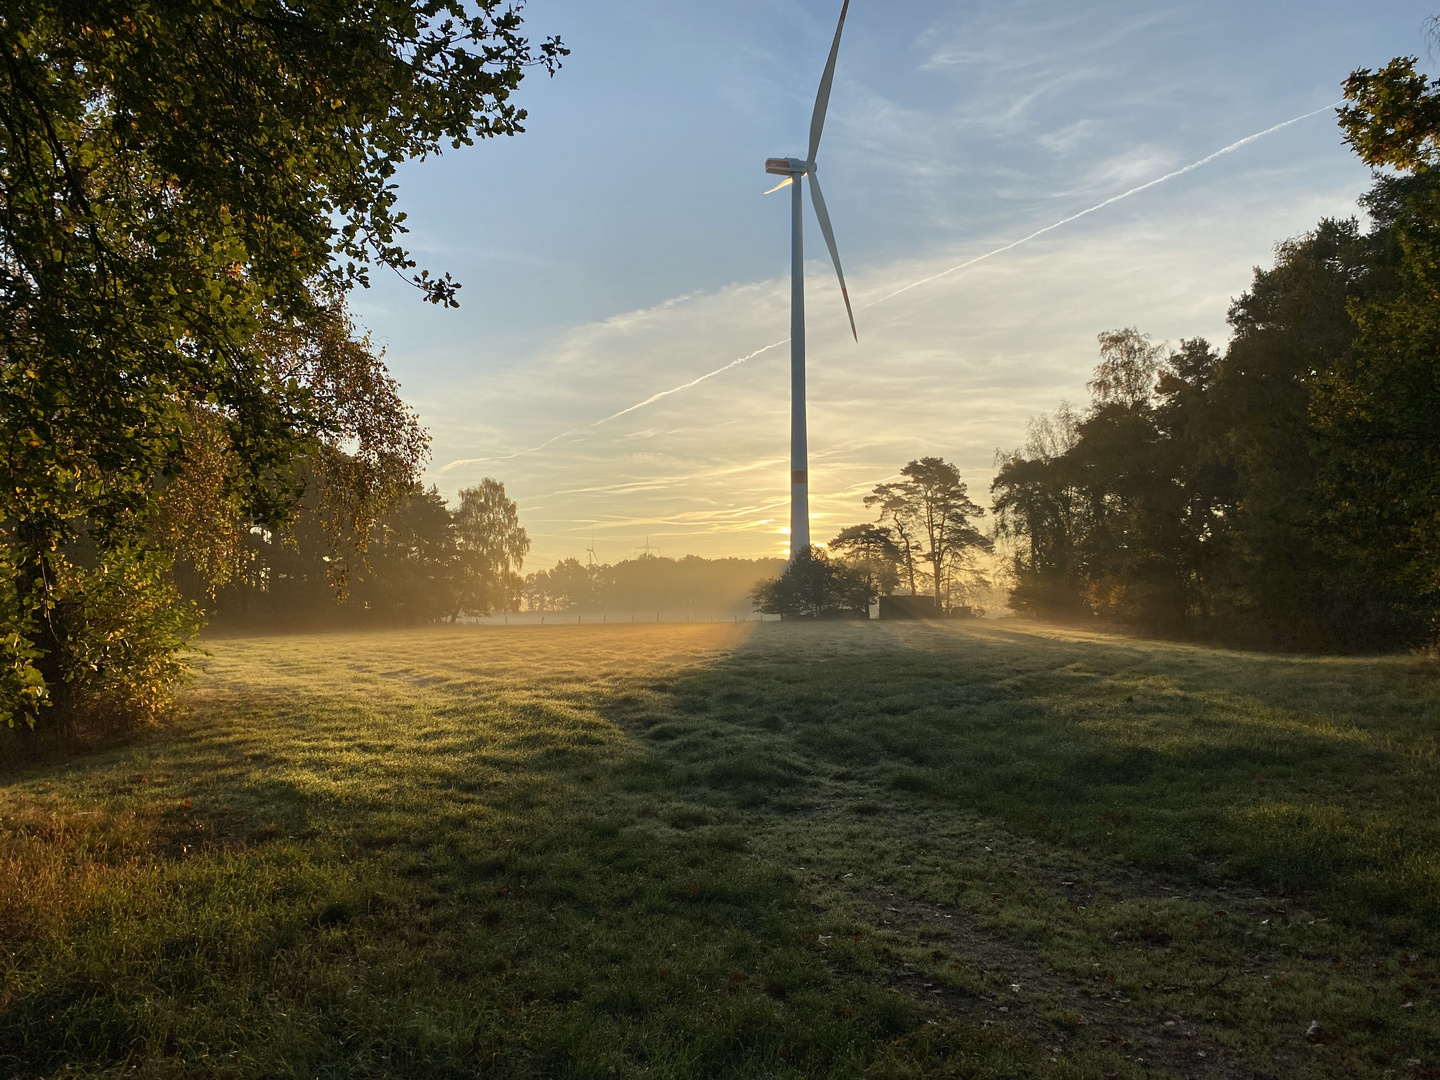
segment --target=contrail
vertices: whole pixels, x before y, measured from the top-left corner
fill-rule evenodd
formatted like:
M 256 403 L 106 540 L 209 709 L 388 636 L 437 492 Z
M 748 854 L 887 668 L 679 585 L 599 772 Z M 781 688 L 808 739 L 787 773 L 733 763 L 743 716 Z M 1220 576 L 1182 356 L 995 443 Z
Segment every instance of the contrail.
M 1018 239 L 935 274 L 916 281 L 861 306 L 860 311 L 886 302 L 911 290 L 956 273 L 1000 254 L 1007 252 L 1039 237 L 1137 194 L 1198 169 L 1257 140 L 1344 104 L 1343 100 L 1301 115 L 1240 139 L 1188 165 L 1116 195 Z M 457 460 L 438 470 L 442 474 L 459 466 L 489 461 L 508 460 L 544 449 L 560 440 L 598 427 L 674 394 L 684 391 L 787 343 L 787 337 L 678 386 L 655 394 L 637 403 L 590 424 L 564 432 L 534 447 L 499 456 Z
M 1283 122 L 1234 142 L 1193 163 L 1114 196 L 1012 242 L 970 259 L 951 268 L 909 284 L 891 293 L 863 305 L 862 310 L 887 301 L 913 289 L 960 271 L 996 255 L 1001 254 L 1122 200 L 1195 170 L 1223 156 L 1233 152 L 1261 138 L 1344 104 L 1343 100 Z
M 710 372 L 678 386 L 655 394 L 644 400 L 610 415 L 596 422 L 578 430 L 583 431 L 609 422 L 664 398 L 693 387 L 732 368 L 749 361 L 762 354 L 787 343 L 791 339 L 787 338 L 768 345 L 745 356 L 734 360 Z
M 784 344 L 790 341 L 788 337 L 728 363 L 712 371 L 673 388 L 659 392 L 637 403 L 592 423 L 563 432 L 534 447 L 503 455 L 452 461 L 440 469 L 438 473 L 443 474 L 459 466 L 491 461 L 508 460 L 541 450 L 564 438 L 596 428 L 667 397 L 688 389 Z

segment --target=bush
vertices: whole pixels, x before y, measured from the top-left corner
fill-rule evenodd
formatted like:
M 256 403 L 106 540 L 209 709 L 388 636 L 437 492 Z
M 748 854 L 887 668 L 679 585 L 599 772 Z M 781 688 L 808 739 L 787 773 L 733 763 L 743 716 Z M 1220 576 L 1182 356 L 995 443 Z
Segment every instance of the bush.
M 875 597 L 870 578 L 863 569 L 832 562 L 822 550 L 812 547 L 792 560 L 779 578 L 760 581 L 751 593 L 756 611 L 788 617 L 816 618 L 845 611 L 867 612 Z
M 34 621 L 21 622 L 12 573 L 3 598 L 5 624 L 3 680 L 0 684 L 0 716 L 12 727 L 36 728 L 38 722 L 60 732 L 103 732 L 154 719 L 170 702 L 175 688 L 189 670 L 184 654 L 201 627 L 199 608 L 182 598 L 171 578 L 168 558 L 124 547 L 104 554 L 91 568 L 57 557 L 55 601 L 48 613 L 52 655 L 44 659 L 35 644 L 40 635 Z

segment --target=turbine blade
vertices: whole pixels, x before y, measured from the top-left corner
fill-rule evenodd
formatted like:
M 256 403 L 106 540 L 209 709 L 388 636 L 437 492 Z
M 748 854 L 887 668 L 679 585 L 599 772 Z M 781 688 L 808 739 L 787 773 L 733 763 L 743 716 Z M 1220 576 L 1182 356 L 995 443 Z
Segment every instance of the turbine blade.
M 858 338 L 853 313 L 829 216 L 815 173 L 811 172 L 808 176 L 814 206 L 821 230 L 833 262 L 842 292 L 853 335 L 858 344 Z
M 763 193 L 767 195 L 790 185 L 794 182 L 794 176 L 790 177 L 787 177 L 775 186 Z
M 848 8 L 849 0 L 844 0 L 835 36 L 819 88 L 813 114 L 807 161 L 814 162 L 817 155 L 828 107 L 842 33 Z

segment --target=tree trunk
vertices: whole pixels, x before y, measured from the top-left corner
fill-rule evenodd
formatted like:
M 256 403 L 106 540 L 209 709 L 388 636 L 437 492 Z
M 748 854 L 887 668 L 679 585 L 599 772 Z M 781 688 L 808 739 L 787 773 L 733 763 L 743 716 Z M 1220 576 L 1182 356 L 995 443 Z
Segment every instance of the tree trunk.
M 64 684 L 62 666 L 64 647 L 63 614 L 54 599 L 55 571 L 53 554 L 59 545 L 58 530 L 49 529 L 44 522 L 20 522 L 15 530 L 20 557 L 16 572 L 16 587 L 21 617 L 34 620 L 28 637 L 39 655 L 32 662 L 44 680 L 51 712 L 62 712 Z M 21 718 L 19 723 L 28 733 L 31 729 L 29 719 Z
M 903 529 L 899 529 L 897 520 L 897 527 L 904 545 L 905 559 L 911 596 L 917 595 L 914 552 L 908 535 Z
M 934 590 L 937 613 L 943 615 L 944 611 L 942 600 L 943 561 L 944 555 L 943 547 L 932 548 L 933 556 L 932 564 L 934 569 Z

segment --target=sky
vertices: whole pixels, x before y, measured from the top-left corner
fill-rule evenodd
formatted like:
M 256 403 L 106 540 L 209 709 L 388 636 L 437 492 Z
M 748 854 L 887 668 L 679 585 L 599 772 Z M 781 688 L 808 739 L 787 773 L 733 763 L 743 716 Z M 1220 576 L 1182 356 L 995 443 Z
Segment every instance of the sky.
M 1160 340 L 1227 340 L 1226 310 L 1283 241 L 1325 218 L 1353 216 L 1370 175 L 1343 143 L 1332 110 L 1348 72 L 1412 54 L 1434 69 L 1425 4 L 1400 0 L 1174 4 L 1057 0 L 852 0 L 818 167 L 856 311 L 856 344 L 807 199 L 806 250 L 811 513 L 817 543 L 866 518 L 863 495 L 919 455 L 955 461 L 978 501 L 987 505 L 996 452 L 1023 444 L 1027 420 L 1065 401 L 1084 403 L 1100 331 L 1132 325 Z M 573 53 L 553 80 L 533 70 L 515 97 L 530 112 L 526 132 L 406 166 L 397 179 L 419 265 L 462 281 L 459 310 L 436 309 L 398 279 L 380 279 L 351 303 L 434 439 L 426 480 L 448 497 L 488 475 L 504 482 L 533 541 L 527 571 L 569 556 L 611 562 L 637 554 L 762 557 L 786 554 L 789 487 L 789 199 L 763 171 L 766 157 L 804 154 L 814 97 L 839 12 L 839 0 L 613 0 L 530 0 L 524 15 L 532 37 L 558 33 Z M 1011 247 L 1017 240 L 1176 172 L 1180 173 Z

